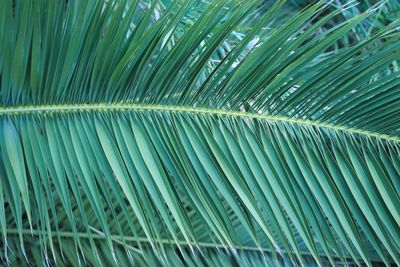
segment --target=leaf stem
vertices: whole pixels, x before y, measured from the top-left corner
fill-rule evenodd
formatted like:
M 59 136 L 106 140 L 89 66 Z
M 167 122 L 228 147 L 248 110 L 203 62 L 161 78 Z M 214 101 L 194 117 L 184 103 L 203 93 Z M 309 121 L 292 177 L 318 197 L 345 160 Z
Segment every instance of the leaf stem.
M 109 111 L 138 111 L 161 112 L 186 113 L 203 114 L 222 116 L 237 117 L 264 120 L 268 121 L 302 125 L 328 129 L 364 136 L 371 138 L 375 138 L 396 143 L 400 143 L 400 137 L 345 126 L 311 120 L 292 118 L 285 116 L 280 116 L 238 111 L 233 111 L 221 109 L 203 108 L 180 106 L 174 106 L 147 104 L 121 103 L 97 103 L 93 104 L 49 105 L 27 106 L 14 106 L 0 107 L 0 116 L 4 116 L 7 115 L 12 116 L 36 114 L 59 113 L 87 112 L 96 111 L 100 112 Z
M 142 237 L 124 236 L 124 240 L 128 242 L 135 242 L 150 243 L 150 241 L 153 243 L 157 243 L 165 245 L 173 245 L 199 247 L 197 248 L 220 249 L 242 251 L 249 251 L 267 253 L 272 253 L 273 249 L 265 248 L 246 246 L 240 246 L 228 247 L 222 244 L 205 242 L 189 243 L 186 241 L 179 241 L 177 242 L 166 239 L 161 239 L 149 240 L 148 238 Z M 20 231 L 24 235 L 46 235 L 48 231 L 42 230 L 32 229 L 24 229 L 20 230 L 12 228 L 6 229 L 6 235 L 19 235 Z M 102 240 L 106 239 L 105 234 L 93 227 L 89 227 L 93 232 L 91 235 L 92 238 L 96 240 Z M 73 238 L 75 233 L 68 231 L 62 231 L 56 232 L 52 231 L 54 237 L 59 236 L 62 238 Z M 111 240 L 119 244 L 123 245 L 120 235 L 111 235 Z M 85 232 L 79 232 L 75 234 L 80 238 L 89 238 L 89 234 Z M 138 253 L 142 254 L 142 251 L 134 247 L 128 246 L 128 248 Z M 304 256 L 308 256 L 312 257 L 312 254 L 307 252 L 302 251 L 301 254 Z M 341 260 L 339 256 L 332 255 L 332 258 L 339 260 Z M 348 264 L 353 261 L 350 257 L 345 259 L 348 260 Z M 321 254 L 322 257 L 328 257 L 325 255 Z M 0 232 L 2 235 L 3 233 L 1 230 Z M 283 251 L 284 254 L 288 252 Z

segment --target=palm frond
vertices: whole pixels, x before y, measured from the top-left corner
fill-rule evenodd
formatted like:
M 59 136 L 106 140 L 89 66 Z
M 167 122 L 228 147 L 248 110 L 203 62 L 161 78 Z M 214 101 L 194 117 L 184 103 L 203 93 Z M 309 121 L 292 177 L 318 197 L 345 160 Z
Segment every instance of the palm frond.
M 263 7 L 259 1 L 211 1 L 192 24 L 181 26 L 191 5 L 191 1 L 175 1 L 157 19 L 152 15 L 159 3 L 151 2 L 144 13 L 142 1 L 41 1 L 0 2 L 0 156 L 0 230 L 4 246 L 0 253 L 3 262 L 11 264 L 59 265 L 218 266 L 227 264 L 232 266 L 362 264 L 400 264 L 400 75 L 392 63 L 400 58 L 398 20 L 394 20 L 363 40 L 336 50 L 330 48 L 376 11 L 368 10 L 321 32 L 321 28 L 341 13 L 340 8 L 331 10 L 323 2 L 311 5 L 265 33 L 266 28 L 278 15 L 285 1 L 278 1 L 264 12 L 256 12 Z M 255 13 L 261 15 L 244 34 L 243 38 L 229 49 L 217 65 L 206 71 L 210 61 L 227 38 Z M 260 33 L 265 37 L 254 43 Z

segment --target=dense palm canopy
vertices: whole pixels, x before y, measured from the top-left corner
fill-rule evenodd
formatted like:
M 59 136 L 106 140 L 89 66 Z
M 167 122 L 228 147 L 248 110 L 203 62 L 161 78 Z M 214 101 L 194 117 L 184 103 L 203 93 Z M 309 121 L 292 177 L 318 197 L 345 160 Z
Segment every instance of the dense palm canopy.
M 192 1 L 169 1 L 165 10 L 155 1 L 21 1 L 1 0 L 0 7 L 0 231 L 2 241 L 1 260 L 12 265 L 46 265 L 231 266 L 367 264 L 400 264 L 400 75 L 397 61 L 400 57 L 400 37 L 396 13 L 383 12 L 385 4 L 368 6 L 363 13 L 342 17 L 354 8 L 353 4 L 332 7 L 329 3 L 316 3 L 282 18 L 285 7 L 284 1 L 243 1 L 223 0 L 202 3 L 200 9 Z

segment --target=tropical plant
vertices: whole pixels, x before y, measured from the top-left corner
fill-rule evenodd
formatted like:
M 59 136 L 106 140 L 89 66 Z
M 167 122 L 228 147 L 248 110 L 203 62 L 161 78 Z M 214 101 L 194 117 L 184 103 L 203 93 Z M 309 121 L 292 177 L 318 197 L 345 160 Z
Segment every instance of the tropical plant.
M 293 14 L 281 23 L 273 23 L 284 7 L 284 1 L 277 1 L 270 7 L 259 1 L 218 0 L 209 2 L 191 24 L 183 24 L 192 1 L 173 1 L 158 17 L 153 14 L 159 3 L 151 1 L 149 6 L 136 0 L 106 1 L 20 1 L 0 0 L 0 231 L 3 244 L 0 255 L 5 264 L 17 266 L 28 265 L 159 266 L 245 266 L 367 264 L 400 265 L 400 79 L 396 61 L 400 58 L 400 37 L 397 18 L 375 29 L 363 38 L 332 49 L 338 41 L 376 13 L 375 6 L 329 27 L 325 26 L 344 14 L 346 7 L 329 8 L 329 4 L 319 2 Z M 221 46 L 239 27 L 242 38 L 230 46 L 218 64 L 209 64 Z M 251 27 L 240 27 L 251 19 Z

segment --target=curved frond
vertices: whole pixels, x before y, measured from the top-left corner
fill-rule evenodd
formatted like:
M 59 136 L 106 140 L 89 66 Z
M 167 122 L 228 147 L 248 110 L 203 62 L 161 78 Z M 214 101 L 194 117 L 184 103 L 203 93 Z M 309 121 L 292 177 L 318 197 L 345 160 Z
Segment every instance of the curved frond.
M 284 6 L 284 0 L 265 7 L 258 1 L 211 1 L 192 23 L 185 23 L 193 3 L 189 1 L 173 1 L 161 15 L 158 2 L 126 1 L 40 1 L 0 1 L 0 229 L 3 245 L 0 256 L 8 264 L 60 265 L 217 266 L 228 264 L 235 266 L 368 264 L 400 264 L 400 76 L 397 65 L 400 55 L 398 20 L 393 20 L 365 38 L 338 49 L 331 48 L 377 11 L 374 7 L 332 27 L 327 26 L 347 7 L 328 9 L 327 4 L 317 3 L 298 12 L 278 25 L 272 23 Z M 232 33 L 245 24 L 253 26 L 243 31 L 240 41 L 226 45 Z M 222 48 L 221 61 L 211 63 Z

